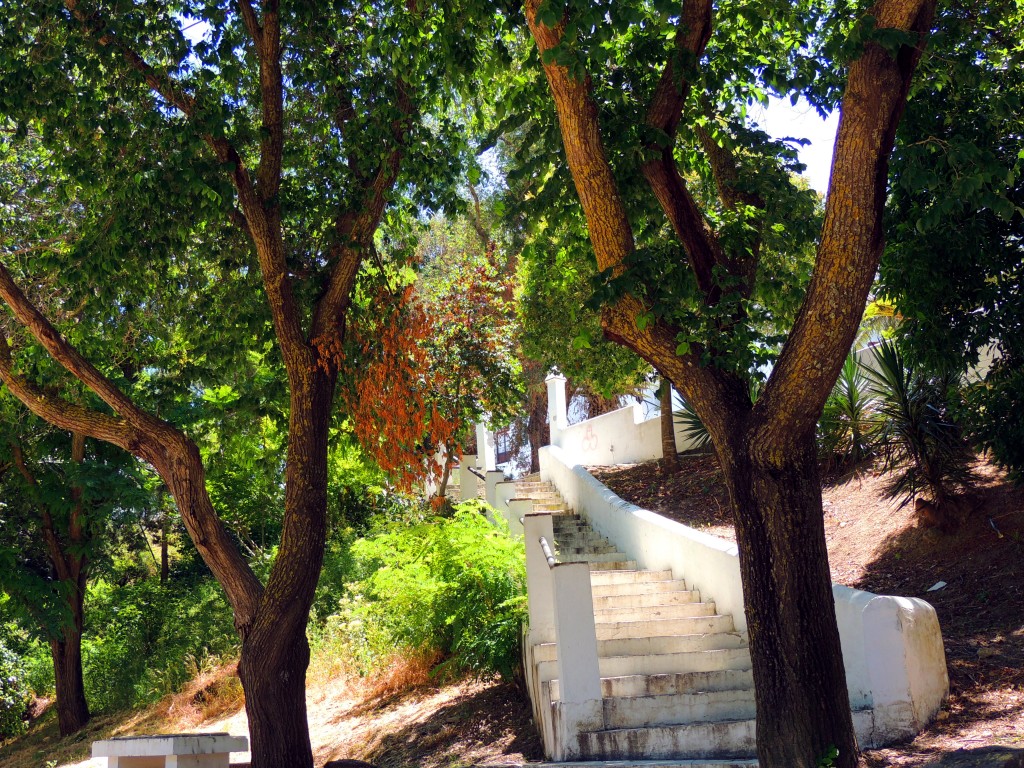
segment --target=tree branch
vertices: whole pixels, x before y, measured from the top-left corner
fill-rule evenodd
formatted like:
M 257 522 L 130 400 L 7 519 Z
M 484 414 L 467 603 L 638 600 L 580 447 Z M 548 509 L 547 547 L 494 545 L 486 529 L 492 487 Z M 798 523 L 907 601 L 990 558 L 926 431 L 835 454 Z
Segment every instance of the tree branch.
M 894 57 L 877 43 L 869 41 L 860 57 L 852 63 L 842 104 L 825 215 L 814 273 L 803 305 L 782 354 L 755 407 L 754 417 L 761 423 L 768 444 L 789 446 L 785 435 L 798 436 L 812 430 L 853 341 L 884 245 L 882 219 L 887 187 L 888 162 L 913 75 L 923 50 L 934 12 L 935 0 L 879 0 L 867 13 L 876 19 L 876 29 L 897 29 L 914 34 L 918 43 L 913 46 L 902 46 Z M 782 460 L 781 456 L 764 457 L 767 462 Z
M 294 375 L 294 357 L 304 349 L 300 315 L 295 304 L 291 282 L 288 278 L 278 212 L 275 205 L 269 212 L 263 206 L 264 198 L 259 194 L 239 153 L 226 138 L 202 132 L 201 137 L 211 148 L 218 160 L 227 166 L 248 226 L 248 232 L 256 248 L 268 302 L 290 375 Z M 149 88 L 194 121 L 199 110 L 196 100 L 167 75 L 154 69 L 131 48 L 110 32 L 105 32 L 95 17 L 85 13 L 80 7 L 78 0 L 65 0 L 65 6 L 100 46 L 117 49 L 129 66 L 141 75 Z M 264 99 L 264 120 L 270 119 L 269 138 L 265 138 L 261 151 L 266 148 L 268 165 L 260 169 L 263 183 L 261 190 L 268 200 L 275 198 L 280 179 L 281 152 L 276 150 L 284 134 L 275 134 L 273 126 L 281 101 L 279 30 L 274 34 L 273 53 L 276 66 L 270 68 L 265 75 L 261 65 L 261 91 L 277 82 L 279 87 L 270 101 L 279 104 L 276 108 Z M 277 4 L 268 1 L 263 36 L 269 38 L 270 20 L 277 27 Z
M 363 202 L 361 210 L 342 212 L 337 218 L 335 228 L 336 241 L 331 253 L 332 268 L 325 291 L 317 303 L 310 335 L 310 339 L 328 343 L 340 341 L 343 318 L 351 299 L 352 290 L 363 256 L 371 248 L 374 234 L 383 215 L 388 195 L 397 181 L 409 127 L 408 123 L 415 110 L 406 84 L 400 81 L 397 85 L 397 102 L 402 116 L 392 123 L 392 148 L 364 189 Z
M 677 129 L 691 85 L 680 65 L 695 65 L 711 38 L 713 9 L 711 0 L 684 0 L 677 26 L 675 54 L 666 64 L 647 111 L 646 123 L 649 129 L 665 135 L 647 142 L 647 150 L 657 155 L 643 164 L 642 171 L 686 252 L 699 287 L 711 304 L 718 300 L 712 270 L 715 264 L 725 264 L 726 259 L 718 240 L 679 173 L 674 154 Z

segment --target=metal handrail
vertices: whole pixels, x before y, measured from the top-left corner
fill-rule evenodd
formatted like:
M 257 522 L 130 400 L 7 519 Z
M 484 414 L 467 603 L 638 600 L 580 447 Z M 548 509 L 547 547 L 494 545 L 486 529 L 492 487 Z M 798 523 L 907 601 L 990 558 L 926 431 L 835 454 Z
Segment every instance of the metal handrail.
M 487 481 L 485 475 L 477 470 L 476 468 L 472 467 L 467 467 L 468 470 L 474 475 L 481 480 Z
M 549 568 L 553 568 L 556 564 L 556 561 L 551 549 L 546 539 L 542 536 L 539 541 L 542 551 L 546 558 Z

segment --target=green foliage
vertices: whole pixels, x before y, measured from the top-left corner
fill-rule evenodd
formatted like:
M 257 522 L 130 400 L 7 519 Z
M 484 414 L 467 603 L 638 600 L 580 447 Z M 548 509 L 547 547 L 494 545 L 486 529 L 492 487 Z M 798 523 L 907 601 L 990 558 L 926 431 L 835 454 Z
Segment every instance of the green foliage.
M 510 677 L 519 661 L 519 631 L 525 616 L 525 561 L 522 542 L 509 537 L 506 526 L 492 523 L 483 515 L 485 507 L 476 501 L 458 505 L 451 518 L 435 518 L 410 526 L 398 524 L 385 527 L 381 532 L 356 542 L 353 548 L 361 578 L 353 585 L 353 598 L 343 612 L 351 628 L 360 628 L 369 662 L 399 647 L 422 652 L 437 651 L 445 655 L 444 670 L 486 676 L 496 673 Z
M 931 374 L 908 368 L 899 349 L 891 342 L 884 342 L 872 349 L 873 365 L 866 369 L 871 391 L 879 400 L 877 438 L 885 472 L 892 474 L 885 487 L 887 495 L 906 504 L 922 490 L 927 491 L 938 505 L 973 482 L 969 463 L 975 458 L 950 412 L 948 400 L 957 383 L 954 377 Z
M 31 693 L 26 682 L 26 671 L 20 659 L 4 643 L 0 637 L 0 741 L 19 735 L 25 731 L 25 716 Z
M 556 368 L 573 383 L 609 397 L 641 388 L 648 366 L 633 352 L 603 338 L 599 313 L 590 306 L 597 272 L 583 225 L 578 214 L 550 228 L 537 226 L 523 248 L 520 275 L 521 285 L 518 308 L 521 327 L 523 352 L 530 359 L 538 362 L 544 371 Z
M 89 590 L 87 617 L 83 647 L 83 663 L 87 697 L 94 709 L 115 710 L 150 702 L 179 689 L 194 673 L 197 662 L 205 657 L 232 655 L 237 649 L 237 636 L 234 631 L 230 610 L 219 588 L 210 578 L 184 585 L 173 582 L 163 588 L 153 578 L 121 585 L 100 581 Z
M 867 378 L 856 356 L 852 352 L 845 361 L 839 377 L 825 405 L 818 429 L 819 447 L 827 462 L 844 466 L 858 463 L 873 453 L 876 423 L 874 398 L 869 394 Z
M 682 426 L 682 433 L 685 439 L 689 441 L 693 449 L 701 451 L 706 451 L 713 448 L 711 437 L 706 427 L 701 419 L 685 402 L 681 410 L 674 412 L 674 421 Z
M 1024 483 L 1024 420 L 1019 415 L 1024 412 L 1024 367 L 1018 359 L 1008 356 L 996 362 L 983 381 L 976 382 L 964 388 L 962 411 L 966 435 L 979 450 L 989 451 L 998 464 L 1004 467 L 1017 483 Z
M 991 450 L 993 456 L 1019 478 L 1024 468 L 1018 420 L 1010 416 L 1022 399 L 1021 372 L 1024 368 L 1024 238 L 1024 138 L 1019 125 L 1024 102 L 1024 43 L 1019 32 L 1024 24 L 1024 8 L 1014 0 L 992 0 L 977 4 L 939 3 L 935 26 L 901 124 L 891 166 L 891 184 L 886 217 L 886 247 L 880 266 L 880 287 L 902 316 L 901 343 L 909 358 L 928 367 L 951 368 L 964 375 L 978 362 L 979 352 L 994 343 L 1005 359 L 989 373 L 993 380 L 970 388 L 963 417 L 965 428 L 979 448 Z
M 816 762 L 816 768 L 830 768 L 836 765 L 836 762 L 840 754 L 839 750 L 834 745 L 829 747 L 825 754 L 818 758 Z

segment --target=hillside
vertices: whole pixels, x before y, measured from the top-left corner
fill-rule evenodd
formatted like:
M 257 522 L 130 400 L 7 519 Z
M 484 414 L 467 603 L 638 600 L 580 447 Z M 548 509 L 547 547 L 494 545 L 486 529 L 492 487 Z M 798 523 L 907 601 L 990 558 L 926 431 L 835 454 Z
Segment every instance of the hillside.
M 1024 491 L 1011 487 L 991 466 L 979 465 L 980 491 L 954 536 L 918 528 L 909 507 L 899 509 L 882 499 L 881 482 L 869 469 L 853 477 L 830 480 L 824 488 L 825 519 L 833 576 L 838 582 L 876 592 L 922 597 L 936 606 L 943 627 L 952 693 L 938 720 L 912 743 L 866 754 L 866 768 L 914 767 L 967 750 L 989 747 L 1018 751 L 1024 744 L 1024 546 Z M 444 685 L 431 680 L 423 664 L 399 663 L 369 681 L 333 670 L 330 659 L 319 658 L 311 668 L 307 699 L 316 762 L 345 758 L 368 759 L 385 768 L 412 765 L 430 768 L 466 765 L 512 765 L 542 757 L 527 703 L 515 687 L 503 683 L 462 681 Z M 86 760 L 90 742 L 113 735 L 192 730 L 246 732 L 240 689 L 231 667 L 206 672 L 183 691 L 144 711 L 97 718 L 82 735 L 61 743 L 52 716 L 44 717 L 26 737 L 0 751 L 3 768 L 36 768 L 54 760 L 62 768 L 101 768 L 102 761 Z M 665 477 L 656 464 L 593 470 L 624 498 L 718 535 L 731 536 L 724 494 L 713 458 L 689 457 L 678 472 Z M 939 590 L 927 591 L 940 580 L 947 584 Z

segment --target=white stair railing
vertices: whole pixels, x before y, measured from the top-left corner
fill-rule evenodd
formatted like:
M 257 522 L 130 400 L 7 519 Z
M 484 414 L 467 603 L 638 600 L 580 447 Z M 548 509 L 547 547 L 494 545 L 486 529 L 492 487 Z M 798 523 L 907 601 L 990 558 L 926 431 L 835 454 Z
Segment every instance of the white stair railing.
M 580 756 L 579 732 L 601 730 L 604 720 L 596 631 L 589 563 L 556 563 L 549 542 L 554 541 L 552 518 L 550 513 L 531 513 L 524 516 L 527 568 L 527 588 L 530 624 L 527 641 L 530 647 L 542 643 L 555 643 L 559 684 L 559 700 L 539 713 L 549 759 L 566 761 Z

